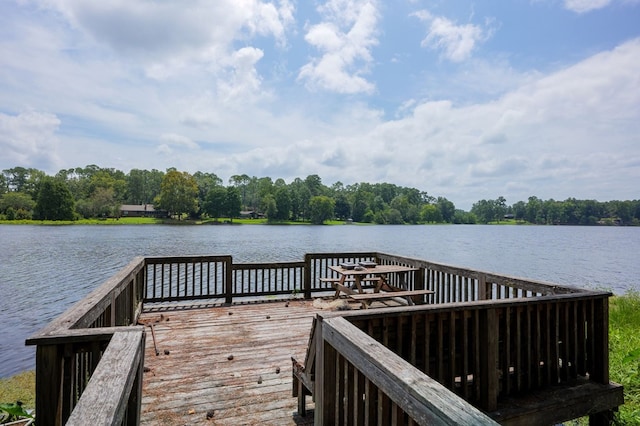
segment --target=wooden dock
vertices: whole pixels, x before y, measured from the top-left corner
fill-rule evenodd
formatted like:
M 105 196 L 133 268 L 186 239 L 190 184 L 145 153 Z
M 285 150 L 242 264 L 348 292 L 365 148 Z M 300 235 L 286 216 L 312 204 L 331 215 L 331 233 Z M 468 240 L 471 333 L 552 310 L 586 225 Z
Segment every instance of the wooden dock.
M 174 310 L 153 309 L 142 314 L 141 321 L 154 323 L 156 346 L 160 354 L 156 356 L 151 332 L 147 333 L 141 419 L 141 425 L 177 425 L 205 423 L 219 425 L 259 424 L 286 425 L 313 424 L 313 410 L 304 419 L 297 415 L 297 401 L 292 395 L 292 377 L 291 356 L 304 359 L 313 317 L 318 310 L 312 300 L 296 300 Z M 309 397 L 309 409 L 314 408 Z
M 39 426 L 103 424 L 125 425 L 244 424 L 318 424 L 477 424 L 488 425 L 555 424 L 587 415 L 591 425 L 610 425 L 616 408 L 624 403 L 622 386 L 609 382 L 608 335 L 608 292 L 581 289 L 381 253 L 308 253 L 300 262 L 234 263 L 230 256 L 139 257 L 25 342 L 36 347 L 36 413 Z M 423 295 L 419 305 L 360 310 L 361 304 L 352 300 L 352 310 L 337 313 L 335 303 L 317 299 L 335 291 L 324 278 L 336 278 L 334 266 L 346 261 L 410 267 L 414 272 L 405 278 L 389 274 L 389 283 Z M 375 299 L 375 305 L 392 303 Z M 292 357 L 297 361 L 294 373 Z

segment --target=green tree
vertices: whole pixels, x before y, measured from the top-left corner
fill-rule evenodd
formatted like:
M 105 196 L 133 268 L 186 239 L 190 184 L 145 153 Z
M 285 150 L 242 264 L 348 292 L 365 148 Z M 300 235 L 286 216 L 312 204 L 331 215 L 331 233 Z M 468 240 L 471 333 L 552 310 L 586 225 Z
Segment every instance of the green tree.
M 403 224 L 404 222 L 402 214 L 399 210 L 394 208 L 389 208 L 386 213 L 387 223 L 392 224 Z
M 9 191 L 7 178 L 6 177 L 4 174 L 5 173 L 0 173 L 0 195 L 1 195 Z
M 523 201 L 519 201 L 513 205 L 512 208 L 515 220 L 517 221 L 520 220 L 524 220 L 526 213 L 526 205 Z
M 506 203 L 506 199 L 502 196 L 500 196 L 494 201 L 495 209 L 495 217 L 499 223 L 502 219 L 503 219 L 507 211 Z
M 442 217 L 439 209 L 435 205 L 431 204 L 424 204 L 421 209 L 420 216 L 422 221 L 429 223 L 437 223 L 442 222 Z
M 286 187 L 281 187 L 276 190 L 274 198 L 276 210 L 275 219 L 285 221 L 289 219 L 291 214 L 291 205 L 292 207 L 291 197 L 289 191 Z M 266 217 L 269 217 L 268 213 Z
M 494 200 L 487 200 L 483 199 L 473 204 L 471 211 L 478 219 L 480 223 L 487 223 L 493 220 L 496 216 L 496 206 Z
M 261 209 L 265 214 L 269 222 L 279 221 L 278 213 L 278 209 L 276 203 L 275 197 L 269 193 L 268 195 L 264 197 L 261 203 Z
M 132 169 L 126 177 L 127 187 L 127 202 L 130 204 L 136 204 L 140 205 L 150 203 L 160 194 L 162 180 L 164 176 L 164 172 L 154 169 L 150 171 L 137 169 Z
M 315 175 L 308 175 L 305 179 L 305 184 L 309 191 L 312 196 L 325 195 L 327 191 L 325 186 L 322 183 L 321 179 L 318 175 L 314 174 Z
M 245 174 L 241 175 L 234 175 L 229 178 L 229 184 L 239 189 L 239 193 L 241 196 L 241 205 L 249 208 L 248 194 L 255 191 L 249 189 L 250 184 L 256 180 L 251 178 L 248 175 Z M 251 207 L 255 207 L 253 204 Z
M 391 209 L 396 210 L 400 212 L 403 222 L 410 222 L 409 216 L 409 212 L 411 204 L 410 204 L 407 195 L 398 195 L 392 199 L 389 205 Z
M 7 209 L 11 209 L 15 212 L 22 210 L 28 212 L 32 212 L 36 204 L 32 197 L 25 193 L 15 192 L 8 192 L 3 195 L 0 195 L 0 213 L 6 213 Z
M 34 218 L 41 220 L 74 220 L 75 212 L 74 199 L 66 184 L 62 181 L 51 177 L 47 177 L 42 181 L 38 194 L 34 211 Z
M 236 217 L 240 217 L 240 212 L 242 209 L 242 200 L 240 195 L 240 191 L 235 187 L 231 186 L 227 187 L 224 208 L 224 212 L 231 220 Z
M 452 223 L 455 212 L 455 207 L 454 203 L 450 201 L 443 197 L 438 197 L 436 202 L 438 206 L 442 216 L 443 220 L 448 223 Z
M 211 188 L 222 185 L 222 180 L 218 176 L 213 173 L 205 173 L 197 171 L 193 176 L 197 184 L 198 190 L 198 204 L 200 207 L 199 215 L 205 213 L 204 207 L 207 196 Z
M 310 199 L 309 204 L 311 222 L 314 224 L 323 224 L 327 220 L 332 219 L 335 206 L 335 202 L 332 198 L 322 195 L 314 196 Z
M 351 206 L 348 198 L 346 194 L 342 193 L 338 193 L 335 198 L 335 217 L 339 219 L 345 220 L 351 217 Z
M 197 209 L 198 189 L 197 184 L 193 176 L 186 172 L 182 172 L 172 169 L 167 172 L 162 181 L 160 194 L 156 203 L 157 207 L 167 210 L 170 214 L 178 216 L 179 220 L 183 213 L 195 212 Z
M 225 206 L 227 191 L 224 187 L 220 186 L 216 186 L 209 189 L 203 206 L 203 210 L 208 216 L 212 218 L 217 219 L 223 216 L 225 212 Z

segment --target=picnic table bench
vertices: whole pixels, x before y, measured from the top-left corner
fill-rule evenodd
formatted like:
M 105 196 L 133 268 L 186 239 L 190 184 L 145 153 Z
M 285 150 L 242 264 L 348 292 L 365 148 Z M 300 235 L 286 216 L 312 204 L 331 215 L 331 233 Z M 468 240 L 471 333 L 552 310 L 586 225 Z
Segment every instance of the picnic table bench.
M 390 291 L 386 291 L 375 293 L 350 294 L 348 297 L 362 303 L 364 308 L 368 308 L 372 301 L 392 299 L 397 297 L 404 298 L 409 305 L 414 305 L 414 296 L 419 296 L 431 294 L 434 294 L 434 291 L 421 289 L 422 290 L 408 290 Z

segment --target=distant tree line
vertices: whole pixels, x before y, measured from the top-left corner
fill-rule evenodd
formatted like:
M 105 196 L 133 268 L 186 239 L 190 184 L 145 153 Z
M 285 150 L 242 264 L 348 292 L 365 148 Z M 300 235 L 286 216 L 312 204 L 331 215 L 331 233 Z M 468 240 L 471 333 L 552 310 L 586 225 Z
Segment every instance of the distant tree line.
M 507 219 L 534 224 L 559 225 L 640 225 L 640 200 L 628 201 L 613 201 L 601 202 L 594 200 L 578 200 L 574 198 L 569 198 L 563 201 L 557 201 L 553 199 L 543 200 L 533 196 L 529 197 L 527 201 L 519 201 L 508 207 L 505 198 L 501 196 L 494 200 L 480 200 L 473 205 L 471 211 L 478 223 L 498 222 Z
M 486 223 L 512 217 L 516 220 L 544 224 L 596 224 L 608 221 L 621 224 L 640 224 L 640 201 L 614 201 L 604 203 L 571 199 L 561 202 L 543 201 L 533 197 L 508 207 L 503 197 L 493 200 L 482 200 L 474 204 L 470 212 L 457 209 L 452 202 L 443 197 L 436 197 L 414 188 L 403 187 L 388 183 L 359 183 L 348 185 L 338 182 L 326 187 L 318 175 L 297 178 L 288 184 L 281 178 L 274 180 L 270 177 L 251 177 L 245 174 L 231 176 L 227 185 L 214 173 L 197 172 L 192 174 L 171 168 L 166 171 L 133 169 L 128 174 L 118 170 L 90 165 L 83 168 L 63 169 L 52 177 L 37 169 L 19 167 L 3 170 L 0 176 L 0 219 L 72 220 L 80 218 L 119 217 L 122 204 L 153 204 L 155 208 L 169 212 L 173 217 L 199 219 L 238 218 L 242 212 L 256 217 L 266 217 L 270 222 L 299 221 L 322 223 L 330 219 L 380 224 L 427 223 Z

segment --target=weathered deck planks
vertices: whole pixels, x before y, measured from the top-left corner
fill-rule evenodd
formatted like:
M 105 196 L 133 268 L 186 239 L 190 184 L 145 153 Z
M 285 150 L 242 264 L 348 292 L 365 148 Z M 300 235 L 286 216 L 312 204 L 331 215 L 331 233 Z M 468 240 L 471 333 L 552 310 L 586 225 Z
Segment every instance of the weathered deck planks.
M 288 303 L 273 302 L 168 311 L 158 312 L 144 312 L 140 321 L 155 321 L 156 345 L 161 355 L 156 356 L 150 332 L 146 342 L 145 367 L 149 370 L 144 374 L 141 425 L 226 424 L 271 424 L 276 425 L 313 424 L 313 411 L 304 419 L 297 416 L 297 400 L 291 394 L 292 382 L 291 357 L 304 358 L 313 316 L 318 312 L 311 301 L 293 300 Z M 215 416 L 207 422 L 207 413 L 212 409 Z M 309 400 L 309 409 L 314 408 Z

